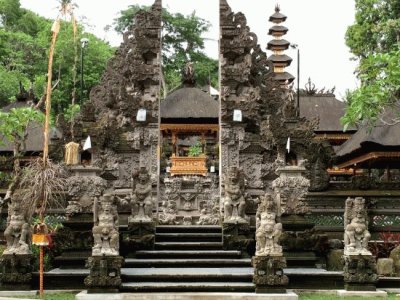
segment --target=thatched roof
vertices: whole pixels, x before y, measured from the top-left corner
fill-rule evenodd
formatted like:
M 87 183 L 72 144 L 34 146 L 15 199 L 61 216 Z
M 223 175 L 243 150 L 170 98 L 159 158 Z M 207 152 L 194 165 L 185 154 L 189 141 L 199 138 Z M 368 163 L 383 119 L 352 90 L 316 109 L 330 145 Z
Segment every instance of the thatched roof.
M 31 152 L 41 152 L 43 149 L 44 138 L 43 133 L 43 124 L 31 123 L 28 128 L 28 136 L 26 142 L 26 151 Z M 3 143 L 0 144 L 0 151 L 13 151 L 13 144 L 11 143 L 5 138 L 0 134 L 0 139 Z
M 392 149 L 386 147 L 400 147 L 400 124 L 392 125 L 383 125 L 381 124 L 371 129 L 366 126 L 360 129 L 347 141 L 342 145 L 341 145 L 337 151 L 337 156 L 345 156 L 350 154 L 356 151 L 361 151 L 363 147 L 365 151 L 361 152 L 368 152 L 369 149 L 383 148 Z
M 331 95 L 324 94 L 322 95 L 300 95 L 300 115 L 310 120 L 316 117 L 320 118 L 319 119 L 319 125 L 317 131 L 321 131 L 325 132 L 334 131 L 338 132 L 343 131 L 343 126 L 340 122 L 340 118 L 344 115 L 346 106 L 344 102 L 337 100 L 333 94 Z M 352 127 L 350 130 L 354 130 Z
M 195 119 L 208 118 L 218 118 L 218 114 L 219 108 L 218 101 L 214 100 L 209 94 L 197 88 L 191 87 L 183 87 L 171 93 L 162 101 L 160 106 L 161 114 L 161 118 L 168 119 L 186 119 L 191 118 Z

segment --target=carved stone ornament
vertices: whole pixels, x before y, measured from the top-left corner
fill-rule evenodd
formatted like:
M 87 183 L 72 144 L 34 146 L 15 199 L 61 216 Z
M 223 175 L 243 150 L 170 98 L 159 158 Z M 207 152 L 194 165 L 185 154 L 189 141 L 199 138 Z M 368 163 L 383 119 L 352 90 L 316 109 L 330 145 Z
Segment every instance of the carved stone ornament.
M 343 273 L 345 285 L 346 290 L 375 290 L 375 286 L 378 280 L 376 261 L 375 257 L 371 255 L 344 255 L 344 269 Z
M 7 242 L 7 246 L 2 255 L 14 254 L 19 255 L 25 255 L 32 254 L 31 249 L 31 242 L 32 232 L 31 227 L 28 222 L 20 202 L 17 198 L 14 197 L 9 205 L 9 214 L 7 226 L 4 232 L 4 236 Z
M 279 245 L 279 239 L 282 233 L 282 224 L 276 222 L 277 212 L 276 205 L 273 198 L 269 194 L 265 194 L 261 199 L 256 215 L 256 256 L 282 256 L 282 246 Z
M 283 270 L 286 266 L 286 259 L 282 256 L 275 257 L 267 256 L 254 256 L 252 259 L 252 264 L 254 268 L 254 272 L 253 281 L 256 287 L 256 293 L 285 293 L 286 291 L 285 286 L 288 285 L 289 281 L 288 277 L 284 274 Z
M 89 291 L 117 290 L 120 286 L 122 282 L 121 277 L 121 268 L 124 261 L 123 257 L 119 256 L 97 256 L 93 257 L 89 257 L 86 263 L 86 267 L 88 267 L 91 273 L 84 280 L 85 286 L 89 288 Z
M 3 254 L 0 259 L 1 265 L 1 285 L 3 289 L 14 290 L 31 289 L 32 275 L 32 254 L 21 254 L 17 255 L 11 254 Z
M 94 214 L 95 224 L 92 231 L 94 240 L 94 245 L 92 249 L 92 256 L 116 256 L 119 254 L 119 250 L 118 213 L 116 208 L 113 204 L 114 200 L 113 196 L 109 194 L 104 194 L 100 199 L 100 207 L 97 207 L 97 202 L 94 206 Z
M 100 169 L 92 167 L 86 167 L 78 166 L 70 168 L 75 175 L 68 177 L 67 181 L 68 205 L 66 209 L 66 215 L 70 217 L 77 213 L 83 212 L 86 213 L 90 213 L 92 209 L 94 201 L 98 200 L 105 190 L 107 186 L 107 181 L 103 179 L 97 175 L 100 171 Z
M 344 219 L 345 223 L 344 244 L 345 244 L 344 253 L 346 255 L 372 255 L 368 248 L 368 243 L 371 235 L 368 230 L 368 218 L 367 211 L 365 205 L 365 199 L 361 197 L 354 198 L 349 198 L 346 200 L 345 215 Z
M 224 188 L 225 192 L 224 197 L 224 223 L 249 223 L 245 218 L 245 210 L 246 204 L 244 194 L 244 178 L 240 171 L 235 167 L 231 167 L 228 172 Z
M 280 207 L 280 214 L 288 214 L 303 215 L 309 212 L 309 208 L 306 202 L 305 197 L 307 193 L 310 181 L 301 174 L 307 170 L 301 166 L 286 166 L 284 167 L 279 167 L 276 172 L 280 176 L 272 182 L 272 186 L 274 193 L 274 197 L 277 201 L 278 207 Z
M 152 212 L 153 208 L 152 191 L 152 186 L 149 173 L 145 168 L 141 168 L 138 174 L 134 174 L 133 179 L 133 187 L 132 192 L 130 198 L 131 211 L 131 215 L 128 221 L 131 222 L 140 222 L 138 223 L 153 222 L 153 216 Z
M 178 224 L 177 217 L 178 212 L 176 200 L 167 200 L 167 201 L 163 201 L 161 205 L 161 211 L 160 211 L 158 216 L 158 220 L 161 225 L 174 225 Z

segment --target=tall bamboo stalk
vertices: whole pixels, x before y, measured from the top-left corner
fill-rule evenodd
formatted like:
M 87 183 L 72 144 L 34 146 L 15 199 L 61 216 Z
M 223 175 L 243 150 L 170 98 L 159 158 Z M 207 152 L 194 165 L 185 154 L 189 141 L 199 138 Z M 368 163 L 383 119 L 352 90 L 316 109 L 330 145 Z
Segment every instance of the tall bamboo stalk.
M 53 24 L 52 29 L 52 38 L 50 47 L 48 69 L 47 87 L 46 92 L 45 119 L 44 134 L 43 157 L 43 169 L 45 169 L 47 164 L 49 143 L 49 129 L 50 121 L 51 103 L 52 81 L 52 71 L 54 51 L 56 40 L 59 32 L 60 26 L 60 22 L 58 18 Z M 43 297 L 44 293 L 43 282 L 44 284 L 44 269 L 43 256 L 44 250 L 41 244 L 39 250 L 40 251 L 39 270 L 39 277 L 40 297 Z M 46 189 L 42 187 L 43 194 L 42 195 L 42 201 L 40 209 L 40 216 L 39 214 L 40 223 L 44 224 L 44 213 L 48 195 L 45 191 Z M 45 182 L 42 183 L 45 184 Z

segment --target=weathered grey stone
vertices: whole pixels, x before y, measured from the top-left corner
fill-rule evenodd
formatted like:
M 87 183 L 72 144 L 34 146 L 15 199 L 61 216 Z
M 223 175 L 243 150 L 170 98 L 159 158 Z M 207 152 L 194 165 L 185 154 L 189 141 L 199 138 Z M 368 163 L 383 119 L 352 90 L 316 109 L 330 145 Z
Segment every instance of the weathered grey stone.
M 342 290 L 338 290 L 337 295 L 342 298 L 351 297 L 365 297 L 369 298 L 372 297 L 387 298 L 387 294 L 386 292 L 381 290 L 375 291 L 352 291 Z
M 396 276 L 400 276 L 400 245 L 399 245 L 391 251 L 390 256 L 393 260 L 393 265 Z
M 92 256 L 115 256 L 119 255 L 119 234 L 118 230 L 119 226 L 118 217 L 118 213 L 116 208 L 113 204 L 114 200 L 114 195 L 106 194 L 101 197 L 100 204 L 100 209 L 95 201 L 94 208 L 94 217 L 95 221 L 94 225 L 93 230 L 94 245 L 92 249 Z
M 393 259 L 391 258 L 378 258 L 377 261 L 377 274 L 380 275 L 389 276 L 393 274 Z
M 336 271 L 343 270 L 343 258 L 342 260 L 343 253 L 343 249 L 334 249 L 330 250 L 327 256 L 327 266 L 328 270 L 332 271 Z
M 368 249 L 368 242 L 371 236 L 368 230 L 368 216 L 365 204 L 365 199 L 361 197 L 351 198 L 350 197 L 346 200 L 345 217 L 344 215 L 345 223 L 345 228 L 344 241 L 345 245 L 344 252 L 345 255 L 371 255 L 371 253 Z
M 256 219 L 256 256 L 282 256 L 282 246 L 279 245 L 279 239 L 282 233 L 282 224 L 276 222 L 277 212 L 276 205 L 274 200 L 269 194 L 265 194 L 265 196 L 261 198 L 261 202 L 257 210 Z

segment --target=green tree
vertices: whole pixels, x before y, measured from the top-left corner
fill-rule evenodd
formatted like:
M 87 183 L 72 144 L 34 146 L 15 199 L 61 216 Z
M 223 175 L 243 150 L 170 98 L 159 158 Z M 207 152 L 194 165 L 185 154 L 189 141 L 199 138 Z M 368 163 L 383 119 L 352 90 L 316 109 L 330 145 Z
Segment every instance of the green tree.
M 0 131 L 3 138 L 13 145 L 14 167 L 14 178 L 10 185 L 5 198 L 6 200 L 10 198 L 15 189 L 17 184 L 18 184 L 21 170 L 20 167 L 20 160 L 26 149 L 26 141 L 28 137 L 28 133 L 27 131 L 31 123 L 32 122 L 41 123 L 44 121 L 44 117 L 43 113 L 34 108 L 26 107 L 19 108 L 13 108 L 8 112 L 0 112 Z
M 14 95 L 18 92 L 19 80 L 27 87 L 31 81 L 36 94 L 39 98 L 43 95 L 47 77 L 47 60 L 51 36 L 51 28 L 53 21 L 40 16 L 20 6 L 19 0 L 0 0 L 0 72 L 2 80 L 0 82 L 0 105 L 4 105 L 14 99 Z M 63 19 L 55 48 L 53 78 L 53 92 L 52 97 L 55 113 L 62 112 L 70 106 L 75 85 L 77 89 L 76 94 L 80 95 L 80 86 L 75 84 L 73 67 L 75 62 L 76 52 L 73 46 L 74 42 L 73 25 Z M 86 99 L 91 88 L 99 82 L 108 60 L 114 52 L 113 48 L 107 43 L 91 34 L 83 33 L 84 28 L 78 24 L 77 29 L 78 41 L 82 36 L 87 38 L 91 41 L 85 51 L 84 86 L 84 94 Z M 67 4 L 65 8 L 71 7 L 70 1 L 63 1 Z M 77 72 L 80 77 L 80 69 L 78 65 Z
M 180 85 L 181 79 L 181 71 L 188 60 L 194 63 L 196 74 L 196 80 L 199 85 L 207 85 L 211 79 L 211 83 L 214 87 L 218 85 L 218 61 L 209 57 L 203 52 L 204 48 L 204 33 L 208 30 L 211 25 L 209 22 L 196 16 L 195 12 L 187 16 L 177 13 L 171 13 L 164 9 L 162 13 L 163 29 L 163 39 L 162 43 L 163 65 L 163 72 L 165 81 L 164 90 L 164 94 Z M 120 12 L 120 17 L 114 20 L 114 29 L 121 33 L 127 30 L 134 22 L 134 17 L 137 12 L 142 9 L 148 10 L 150 8 L 132 4 L 129 8 Z
M 360 87 L 354 91 L 350 92 L 347 97 L 348 103 L 348 108 L 346 113 L 342 120 L 347 126 L 351 124 L 362 123 L 368 123 L 372 126 L 382 115 L 386 114 L 385 110 L 394 108 L 398 111 L 400 95 L 399 85 L 400 81 L 400 71 L 398 67 L 400 60 L 399 41 L 400 43 L 400 0 L 356 0 L 356 8 L 355 23 L 348 28 L 346 35 L 346 42 L 355 57 L 359 61 L 359 65 L 356 71 L 361 83 Z M 385 120 L 391 123 L 400 121 L 399 115 L 393 114 L 391 120 Z

